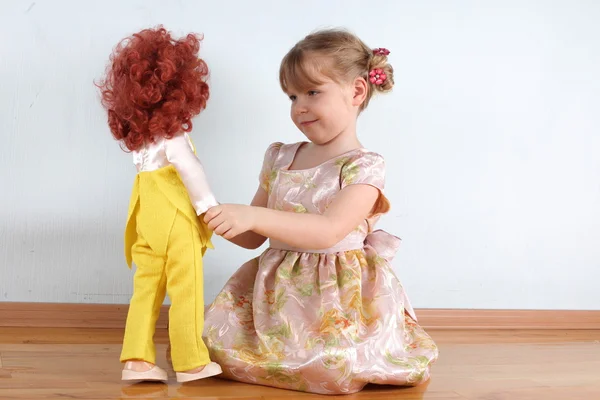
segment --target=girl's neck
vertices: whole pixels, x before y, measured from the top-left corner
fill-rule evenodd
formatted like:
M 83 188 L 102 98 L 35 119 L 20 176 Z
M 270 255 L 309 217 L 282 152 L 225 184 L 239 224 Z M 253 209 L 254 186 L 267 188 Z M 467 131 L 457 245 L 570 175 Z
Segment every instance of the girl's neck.
M 322 144 L 316 144 L 312 142 L 303 142 L 298 148 L 293 160 L 289 166 L 289 170 L 301 170 L 313 168 L 339 156 L 362 147 L 356 136 L 355 131 L 345 131 L 326 143 Z
M 309 150 L 320 158 L 328 158 L 337 156 L 358 148 L 363 147 L 357 138 L 355 126 L 353 129 L 347 129 L 328 142 L 323 144 L 316 144 L 311 142 L 306 145 L 308 151 Z

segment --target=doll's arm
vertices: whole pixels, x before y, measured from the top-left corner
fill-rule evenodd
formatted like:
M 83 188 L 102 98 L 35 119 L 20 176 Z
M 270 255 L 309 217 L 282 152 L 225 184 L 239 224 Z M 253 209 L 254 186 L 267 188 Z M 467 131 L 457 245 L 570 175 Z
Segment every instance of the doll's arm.
M 201 215 L 210 208 L 218 204 L 208 182 L 204 169 L 200 161 L 196 156 L 191 145 L 186 136 L 182 134 L 174 137 L 166 141 L 166 155 L 168 160 L 177 170 L 186 188 L 193 206 L 197 215 Z

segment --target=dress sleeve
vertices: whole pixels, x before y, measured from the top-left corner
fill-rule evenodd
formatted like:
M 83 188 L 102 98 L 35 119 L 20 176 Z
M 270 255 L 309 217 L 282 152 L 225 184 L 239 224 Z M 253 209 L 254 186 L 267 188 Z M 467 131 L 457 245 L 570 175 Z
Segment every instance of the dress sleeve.
M 373 186 L 379 190 L 380 194 L 372 213 L 374 216 L 383 214 L 388 212 L 390 208 L 389 202 L 384 193 L 385 183 L 385 161 L 383 157 L 377 153 L 367 152 L 354 157 L 345 164 L 342 168 L 340 181 L 341 189 L 351 185 L 361 184 Z
M 259 178 L 260 186 L 268 193 L 270 193 L 271 184 L 276 176 L 277 172 L 274 166 L 275 161 L 283 144 L 284 143 L 279 142 L 275 142 L 270 145 L 267 149 L 264 156 L 263 163 L 260 174 Z

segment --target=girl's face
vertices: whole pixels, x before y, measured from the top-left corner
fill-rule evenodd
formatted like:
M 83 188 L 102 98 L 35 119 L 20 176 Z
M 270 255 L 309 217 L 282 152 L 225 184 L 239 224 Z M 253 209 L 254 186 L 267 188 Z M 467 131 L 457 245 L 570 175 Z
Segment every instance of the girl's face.
M 358 91 L 356 81 L 352 84 L 340 84 L 324 76 L 318 80 L 324 83 L 303 91 L 297 90 L 290 86 L 288 94 L 291 101 L 291 118 L 300 131 L 313 143 L 321 145 L 329 142 L 350 129 L 354 129 L 360 105 L 364 99 L 360 92 L 366 90 L 366 84 L 359 83 Z M 360 89 L 364 85 L 364 89 Z

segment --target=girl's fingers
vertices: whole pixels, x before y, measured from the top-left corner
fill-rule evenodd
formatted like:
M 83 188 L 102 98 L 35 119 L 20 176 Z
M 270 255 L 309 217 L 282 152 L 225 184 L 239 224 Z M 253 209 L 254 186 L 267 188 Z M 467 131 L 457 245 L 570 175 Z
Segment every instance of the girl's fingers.
M 216 206 L 211 208 L 205 213 L 204 220 L 204 222 L 208 224 L 216 217 L 220 215 L 222 211 L 220 206 Z
M 237 231 L 237 229 L 232 227 L 231 229 L 230 229 L 221 236 L 228 240 L 233 238 L 239 234 L 240 232 Z
M 214 230 L 215 234 L 220 235 L 218 236 L 223 236 L 224 233 L 231 229 L 231 227 L 225 222 L 221 224 Z
M 225 219 L 220 215 L 215 217 L 207 224 L 207 225 L 210 230 L 215 231 L 216 228 L 220 225 L 225 222 Z

